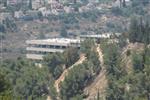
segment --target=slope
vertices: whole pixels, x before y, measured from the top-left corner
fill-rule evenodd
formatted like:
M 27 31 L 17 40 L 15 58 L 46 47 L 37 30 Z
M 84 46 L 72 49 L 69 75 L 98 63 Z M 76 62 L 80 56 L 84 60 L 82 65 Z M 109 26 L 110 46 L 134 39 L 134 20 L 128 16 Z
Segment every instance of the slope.
M 64 81 L 64 80 L 67 75 L 70 69 L 71 70 L 73 68 L 75 67 L 73 66 L 80 64 L 84 61 L 85 61 L 86 58 L 84 54 L 82 54 L 81 53 L 80 58 L 77 62 L 67 69 L 65 69 L 63 73 L 61 75 L 55 82 L 54 87 L 55 87 L 57 92 L 59 93 L 60 89 L 59 86 L 62 81 Z
M 105 94 L 105 89 L 107 86 L 106 71 L 104 64 L 103 56 L 102 51 L 100 47 L 100 46 L 101 45 L 97 46 L 96 51 L 97 51 L 99 56 L 99 61 L 100 59 L 102 69 L 99 74 L 89 86 L 84 89 L 84 93 L 88 93 L 88 98 L 85 99 L 88 100 L 92 100 L 96 98 L 94 97 L 96 97 L 98 92 L 101 94 L 102 98 L 105 98 L 104 92 Z
M 133 69 L 132 68 L 132 63 L 133 65 L 132 60 L 132 54 L 136 52 L 140 53 L 141 52 L 144 50 L 144 44 L 140 43 L 129 43 L 125 48 L 124 46 L 123 51 L 121 55 L 122 59 L 121 57 L 122 61 L 121 64 L 122 62 L 122 66 L 124 66 L 126 71 L 128 72 L 129 75 L 131 73 Z

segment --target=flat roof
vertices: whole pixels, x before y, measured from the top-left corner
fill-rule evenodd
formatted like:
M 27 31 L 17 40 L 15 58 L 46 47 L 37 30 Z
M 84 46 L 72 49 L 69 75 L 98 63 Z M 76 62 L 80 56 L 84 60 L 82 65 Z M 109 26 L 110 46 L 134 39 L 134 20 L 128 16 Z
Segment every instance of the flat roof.
M 27 47 L 26 50 L 29 51 L 35 51 L 48 52 L 63 52 L 65 50 L 61 49 L 57 49 L 47 48 L 41 48 L 31 47 Z
M 93 38 L 110 38 L 111 34 L 94 34 L 92 35 L 80 35 L 81 39 L 82 37 Z
M 64 38 L 54 38 L 50 39 L 43 39 L 39 40 L 41 39 L 37 40 L 27 40 L 26 43 L 29 44 L 39 44 L 52 45 L 68 45 L 72 43 L 80 43 L 80 39 L 76 39 Z

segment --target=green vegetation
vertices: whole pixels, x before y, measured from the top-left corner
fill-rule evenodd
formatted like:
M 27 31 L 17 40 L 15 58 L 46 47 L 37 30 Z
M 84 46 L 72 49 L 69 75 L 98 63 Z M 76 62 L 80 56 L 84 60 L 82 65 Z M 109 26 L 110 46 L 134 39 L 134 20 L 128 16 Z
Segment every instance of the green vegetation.
M 143 17 L 135 17 L 131 19 L 130 31 L 128 32 L 130 32 L 129 36 L 130 42 L 134 42 L 132 43 L 136 42 L 140 42 L 142 43 L 149 44 L 150 42 L 150 22 L 148 18 L 150 16 L 147 16 Z
M 5 74 L 4 76 L 3 72 L 0 72 L 0 99 L 3 100 L 10 100 L 12 97 L 12 88 L 9 82 L 7 82 L 9 81 L 5 79 Z
M 3 24 L 1 22 L 0 24 L 0 32 L 4 32 L 3 33 L 5 32 L 5 28 Z
M 120 53 L 119 54 L 120 49 L 118 47 L 120 46 L 116 44 L 107 44 L 103 45 L 105 61 L 106 66 L 108 74 L 107 76 L 108 80 L 108 84 L 106 100 L 148 100 L 149 96 L 149 89 L 150 79 L 149 81 L 150 75 L 147 73 L 150 73 L 149 67 L 150 65 L 150 57 L 149 59 L 150 53 L 150 48 L 149 48 L 146 46 L 144 51 L 142 53 L 134 52 L 132 54 L 130 53 L 133 64 L 129 67 L 133 67 L 133 71 L 132 73 L 128 73 L 125 67 L 127 66 L 122 66 L 122 57 Z
M 71 48 L 67 49 L 63 54 L 64 54 L 65 63 L 66 67 L 70 67 L 72 65 L 78 60 L 80 55 L 79 52 L 78 48 Z
M 135 43 L 135 42 L 139 43 L 139 42 L 144 44 L 144 50 L 140 52 L 135 50 L 135 51 L 128 49 L 126 54 L 129 58 L 125 58 L 125 60 L 129 60 L 129 59 L 133 62 L 131 64 L 127 65 L 121 65 L 125 62 L 122 62 L 124 56 L 121 51 L 124 46 L 120 46 L 120 42 L 119 44 L 111 43 L 113 44 L 107 44 L 106 40 L 102 45 L 104 55 L 104 59 L 106 67 L 108 74 L 107 76 L 108 80 L 108 86 L 107 91 L 106 100 L 148 100 L 150 97 L 149 92 L 150 94 L 150 87 L 149 89 L 150 81 L 150 74 L 147 73 L 150 73 L 150 48 L 148 47 L 149 43 L 150 30 L 149 29 L 149 21 L 144 17 L 139 17 L 141 18 L 136 17 L 131 20 L 131 21 L 129 38 L 131 43 L 132 42 Z M 128 72 L 127 67 L 132 69 L 129 70 L 132 72 Z
M 6 39 L 5 38 L 5 33 L 0 32 L 0 40 Z
M 54 78 L 58 78 L 61 74 L 63 72 L 64 60 L 63 55 L 61 53 L 57 53 L 55 54 L 50 54 L 46 56 L 44 60 L 49 69 L 50 73 L 52 73 L 52 74 Z
M 68 34 L 65 27 L 63 26 L 62 26 L 60 31 L 60 35 L 63 37 L 67 37 L 68 35 Z
M 83 41 L 81 44 L 81 49 L 80 47 L 81 52 L 85 53 L 87 56 L 89 52 L 95 48 L 95 45 L 94 40 L 86 39 L 88 40 Z
M 7 18 L 4 20 L 3 21 L 1 26 L 0 24 L 0 30 L 1 32 L 10 31 L 12 32 L 17 31 L 17 27 L 15 21 L 11 19 Z
M 50 90 L 47 88 L 52 88 L 53 86 L 52 87 L 53 80 L 51 76 L 50 77 L 48 71 L 46 67 L 44 67 L 40 69 L 32 63 L 23 59 L 20 59 L 20 58 L 16 61 L 6 61 L 1 64 L 1 70 L 4 74 L 6 79 L 8 79 L 13 89 L 12 88 L 12 93 L 14 100 L 15 98 L 26 99 L 31 99 L 42 100 L 46 98 L 46 95 L 51 94 L 53 96 L 54 92 L 55 94 L 54 90 L 50 89 Z
M 55 15 L 51 15 L 46 18 L 55 26 L 49 28 L 50 24 L 41 24 L 44 26 L 41 27 L 37 25 L 35 28 L 35 32 L 33 31 L 31 36 L 37 31 L 38 27 L 43 29 L 46 28 L 48 33 L 56 31 L 59 32 L 62 37 L 68 37 L 68 30 L 74 31 L 74 27 L 77 29 L 81 29 L 81 33 L 86 34 L 90 32 L 94 32 L 99 35 L 102 32 L 125 32 L 121 36 L 117 38 L 114 35 L 113 39 L 120 43 L 108 43 L 109 40 L 99 40 L 101 48 L 103 49 L 104 59 L 104 67 L 106 67 L 106 78 L 108 82 L 106 90 L 106 100 L 149 100 L 150 98 L 150 35 L 150 22 L 147 8 L 149 5 L 149 0 L 142 0 L 139 4 L 139 0 L 133 0 L 131 5 L 127 6 L 124 1 L 121 7 L 114 7 L 111 9 L 111 13 L 104 10 L 94 10 L 86 12 L 80 13 L 75 13 Z M 55 53 L 46 55 L 41 63 L 42 63 L 42 67 L 37 66 L 32 62 L 26 59 L 20 58 L 14 61 L 12 60 L 6 60 L 0 64 L 0 99 L 5 100 L 11 100 L 12 98 L 16 100 L 45 100 L 49 95 L 53 100 L 57 100 L 57 95 L 63 100 L 82 100 L 88 96 L 84 94 L 84 90 L 86 86 L 90 85 L 100 72 L 102 68 L 101 67 L 98 54 L 96 50 L 97 45 L 94 40 L 88 39 L 81 43 L 80 49 L 76 48 L 69 48 L 62 53 Z M 5 35 L 9 32 L 16 32 L 18 29 L 15 20 L 7 18 L 0 23 L 0 40 L 5 39 Z M 60 89 L 60 93 L 57 93 L 54 84 L 57 79 L 61 76 L 64 70 L 71 67 L 75 63 L 79 60 L 81 54 L 85 54 L 86 60 L 82 64 L 76 65 L 70 69 L 65 78 L 59 85 Z M 4 3 L 7 7 L 7 11 L 12 13 L 15 11 L 21 10 L 25 12 L 29 9 L 32 9 L 32 0 L 29 0 L 29 5 L 19 4 L 15 6 L 7 6 L 6 4 L 6 0 L 1 0 L 0 3 Z M 132 50 L 134 43 L 139 43 L 143 45 L 142 50 Z M 44 23 L 44 17 L 40 11 L 37 16 Z M 102 14 L 104 14 L 103 18 L 107 20 L 104 23 L 98 22 Z M 97 100 L 101 100 L 101 92 L 97 91 Z M 104 3 L 108 3 L 113 0 L 99 0 L 99 2 Z M 77 4 L 72 6 L 77 10 L 82 4 Z M 85 24 L 82 28 L 80 24 L 86 22 L 87 20 L 89 26 L 88 28 Z M 41 30 L 41 34 L 40 38 L 45 38 L 45 32 Z M 131 47 L 128 47 L 127 38 L 132 43 Z M 128 24 L 128 19 L 131 15 L 131 19 L 130 26 L 126 24 Z M 84 2 L 83 6 L 89 2 L 86 0 L 80 0 Z M 20 25 L 27 29 L 25 24 Z M 117 22 L 112 20 L 119 18 Z M 58 26 L 57 28 L 57 24 L 61 24 L 62 26 Z M 9 51 L 4 48 L 3 51 Z M 93 24 L 89 25 L 89 23 L 90 22 Z M 129 26 L 129 32 L 127 27 Z M 25 29 L 23 33 L 26 33 Z
M 116 15 L 121 15 L 122 16 L 129 17 L 133 15 L 134 14 L 139 15 L 143 15 L 147 14 L 148 11 L 144 8 L 147 7 L 149 4 L 150 3 L 149 0 L 141 0 L 143 1 L 136 0 L 132 0 L 131 3 L 132 1 L 131 5 L 128 5 L 127 7 L 126 3 L 122 2 L 124 4 L 119 4 L 123 6 L 119 7 L 113 7 L 111 12 Z M 121 1 L 123 1 L 121 0 L 119 0 Z M 126 0 L 123 0 L 124 1 Z
M 85 40 L 85 41 L 81 43 L 81 49 L 80 49 L 82 53 L 86 54 L 87 58 L 90 63 L 91 61 L 94 66 L 93 67 L 93 72 L 97 74 L 98 74 L 101 69 L 100 64 L 99 57 L 97 52 L 95 48 L 96 48 L 96 46 L 94 40 L 92 40 L 88 39 L 90 40 Z
M 91 64 L 86 62 L 82 64 L 74 67 L 74 69 L 73 69 L 69 72 L 67 77 L 65 79 L 63 83 L 62 81 L 61 88 L 61 98 L 64 100 L 69 100 L 74 97 L 78 95 L 81 95 L 82 97 L 83 90 L 87 83 L 92 77 L 91 78 L 92 72 L 88 69 L 90 69 L 91 65 L 88 64 Z
M 135 71 L 140 71 L 144 69 L 144 64 L 143 66 L 144 62 L 143 60 L 144 60 L 141 54 L 133 54 L 133 67 Z
M 136 52 L 130 53 L 132 52 L 128 50 L 127 52 L 127 56 L 129 56 L 130 54 L 131 58 L 132 64 L 127 66 L 129 67 L 133 68 L 133 69 L 132 73 L 127 72 L 126 68 L 125 68 L 126 66 L 122 66 L 122 57 L 125 56 L 120 54 L 121 49 L 119 45 L 120 44 L 111 44 L 103 43 L 102 47 L 103 47 L 105 62 L 106 67 L 108 72 L 107 79 L 108 77 L 108 84 L 106 100 L 148 100 L 150 96 L 149 94 L 150 90 L 149 92 L 150 79 L 149 81 L 150 75 L 147 73 L 150 73 L 149 67 L 150 65 L 150 49 L 147 44 L 149 43 L 143 41 L 145 44 L 144 51 L 143 49 L 142 53 Z M 133 27 L 131 29 L 133 30 L 133 28 L 134 27 L 137 27 L 136 29 L 134 28 L 135 34 L 137 31 L 137 34 L 132 37 L 136 40 L 134 41 L 130 41 L 133 42 L 142 42 L 141 40 L 145 40 L 141 38 L 147 38 L 144 34 L 148 33 L 148 35 L 150 31 L 146 31 L 146 29 L 140 34 L 141 31 L 139 31 L 139 26 L 137 26 L 135 25 L 140 25 L 138 24 L 134 24 L 135 26 L 132 25 Z M 148 28 L 148 25 L 144 25 L 146 26 L 140 26 L 143 28 L 147 26 Z M 139 41 L 135 41 L 140 37 Z M 133 32 L 129 34 L 131 34 L 134 32 L 132 31 Z M 135 21 L 134 21 L 135 23 L 137 22 Z M 132 39 L 131 36 L 130 38 Z M 128 59 L 130 58 L 125 58 Z M 146 39 L 148 40 L 150 39 Z
M 81 52 L 86 54 L 87 58 L 87 60 L 81 64 L 76 66 L 72 69 L 69 72 L 67 76 L 63 82 L 62 81 L 61 88 L 61 98 L 64 100 L 77 100 L 75 99 L 80 100 L 82 97 L 82 100 L 84 96 L 83 94 L 83 90 L 87 84 L 91 83 L 92 81 L 99 72 L 100 72 L 101 68 L 100 63 L 97 52 L 95 50 L 94 52 L 96 45 L 95 47 L 95 42 L 90 40 L 85 40 L 82 44 Z
M 105 54 L 104 58 L 106 66 L 106 68 L 108 72 L 110 75 L 111 76 L 113 76 L 117 78 L 117 79 L 122 75 L 120 74 L 124 74 L 120 71 L 120 65 L 119 67 L 120 59 L 119 46 L 116 44 L 109 44 L 105 46 L 104 47 L 104 51 L 103 49 L 104 53 L 104 56 Z
M 71 48 L 67 49 L 64 53 L 58 53 L 50 54 L 46 56 L 43 63 L 47 64 L 45 65 L 48 66 L 50 73 L 52 73 L 52 76 L 56 79 L 60 76 L 66 66 L 67 69 L 69 67 L 76 62 L 79 58 L 79 54 L 77 48 Z

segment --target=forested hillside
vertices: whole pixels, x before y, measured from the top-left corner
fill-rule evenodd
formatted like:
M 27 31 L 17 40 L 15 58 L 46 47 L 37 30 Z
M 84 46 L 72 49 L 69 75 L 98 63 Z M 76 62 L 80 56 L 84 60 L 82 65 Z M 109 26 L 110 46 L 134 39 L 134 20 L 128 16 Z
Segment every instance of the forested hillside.
M 32 21 L 22 23 L 18 21 L 6 19 L 0 23 L 0 39 L 5 47 L 0 52 L 5 54 L 6 58 L 1 60 L 0 67 L 0 100 L 150 100 L 150 7 L 149 0 L 130 0 L 133 2 L 129 5 L 127 5 L 124 0 L 118 0 L 123 2 L 118 6 L 114 6 L 103 11 L 96 10 L 80 13 L 76 13 L 56 15 L 49 16 L 45 18 L 41 16 L 41 20 L 45 19 L 48 23 Z M 114 34 L 109 39 L 91 39 L 91 38 L 81 41 L 80 48 L 72 47 L 67 48 L 63 53 L 58 53 L 60 52 L 46 54 L 43 60 L 38 62 L 33 60 L 29 60 L 22 56 L 20 57 L 14 56 L 17 51 L 25 53 L 24 49 L 22 50 L 26 45 L 21 43 L 26 39 L 31 38 L 43 38 L 50 37 L 46 35 L 51 35 L 63 37 L 70 37 L 69 33 L 82 35 L 95 32 L 95 34 L 110 33 Z M 110 0 L 98 0 L 105 5 L 110 4 Z M 121 33 L 118 36 L 114 33 Z M 12 54 L 10 59 L 9 53 Z
M 99 59 L 98 55 L 96 51 L 96 46 L 95 42 L 90 40 L 83 41 L 82 47 L 79 51 L 75 49 L 71 49 L 67 50 L 62 54 L 57 53 L 52 55 L 47 55 L 42 63 L 44 64 L 42 68 L 37 67 L 30 61 L 20 58 L 17 59 L 17 61 L 5 61 L 1 64 L 1 68 L 2 76 L 1 87 L 5 90 L 1 91 L 2 96 L 24 99 L 29 99 L 38 100 L 36 99 L 42 100 L 41 99 L 45 100 L 49 95 L 52 100 L 58 99 L 65 100 L 81 100 L 86 99 L 89 95 L 84 93 L 84 88 L 91 84 L 94 80 L 100 73 L 102 69 L 101 63 Z M 134 41 L 134 43 L 126 43 L 123 47 L 121 43 L 113 43 L 107 42 L 110 40 L 104 40 L 100 41 L 103 54 L 105 68 L 106 70 L 107 86 L 103 88 L 106 92 L 102 93 L 103 90 L 96 90 L 97 95 L 92 98 L 99 100 L 104 99 L 104 95 L 106 100 L 149 100 L 150 70 L 150 48 L 149 44 L 141 42 Z M 80 53 L 84 54 L 87 58 L 82 64 L 76 65 L 70 70 L 64 80 L 61 82 L 59 87 L 60 89 L 59 94 L 54 85 L 55 81 L 59 78 L 65 69 L 67 69 L 79 59 Z M 103 82 L 98 85 L 101 86 Z M 132 38 L 129 40 L 132 42 Z M 142 38 L 147 38 L 146 36 Z M 70 60 L 68 63 L 68 59 Z M 132 34 L 134 33 L 129 33 Z

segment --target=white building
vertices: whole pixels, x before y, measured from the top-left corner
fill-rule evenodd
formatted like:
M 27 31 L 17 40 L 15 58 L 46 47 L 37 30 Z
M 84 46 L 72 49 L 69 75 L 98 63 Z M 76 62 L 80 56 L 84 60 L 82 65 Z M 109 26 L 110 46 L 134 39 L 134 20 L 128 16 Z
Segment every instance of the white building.
M 22 11 L 15 11 L 14 16 L 15 18 L 19 18 L 23 16 L 24 15 Z
M 61 52 L 63 52 L 66 48 L 73 47 L 78 47 L 76 48 L 80 47 L 80 40 L 78 39 L 61 38 L 53 38 L 53 39 L 37 40 L 27 40 L 26 43 L 28 45 L 26 49 L 27 51 L 26 57 L 29 59 L 38 60 L 42 60 L 44 55 L 48 53 Z
M 100 34 L 80 35 L 80 38 L 76 39 L 70 38 L 54 38 L 50 39 L 36 40 L 28 40 L 26 41 L 27 47 L 26 49 L 27 51 L 26 57 L 29 59 L 38 60 L 43 60 L 43 56 L 48 53 L 52 53 L 59 52 L 61 53 L 65 51 L 64 50 L 70 47 L 73 47 L 80 48 L 80 44 L 82 40 L 83 41 L 86 39 L 96 39 L 94 40 L 101 39 L 107 39 L 112 38 L 110 37 L 114 34 L 110 33 L 106 33 L 104 34 Z M 115 35 L 119 35 L 118 33 Z
M 104 33 L 106 34 L 94 34 L 90 35 L 92 34 L 88 35 L 80 35 L 80 39 L 86 39 L 90 38 L 91 39 L 107 39 L 111 37 L 113 35 L 109 33 Z
M 45 7 L 41 7 L 41 9 L 40 7 L 38 11 L 40 11 L 41 12 L 43 16 L 47 16 L 51 14 L 51 11 Z

